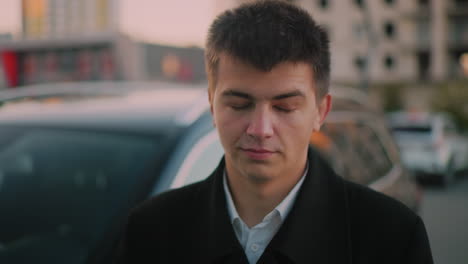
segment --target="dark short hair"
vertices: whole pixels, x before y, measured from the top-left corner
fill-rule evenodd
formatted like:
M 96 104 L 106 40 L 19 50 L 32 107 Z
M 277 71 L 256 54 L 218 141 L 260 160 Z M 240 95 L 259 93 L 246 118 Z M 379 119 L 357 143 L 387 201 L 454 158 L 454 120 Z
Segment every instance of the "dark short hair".
M 314 74 L 314 78 L 317 89 L 317 99 L 321 98 L 328 93 L 330 74 L 330 60 L 329 41 L 326 31 L 314 21 L 312 17 L 304 10 L 294 5 L 283 1 L 265 0 L 241 5 L 234 9 L 228 10 L 219 15 L 212 23 L 208 33 L 205 52 L 206 70 L 208 76 L 210 92 L 213 92 L 217 81 L 217 72 L 220 56 L 223 53 L 250 64 L 259 69 L 267 72 L 281 62 L 304 62 L 311 66 Z

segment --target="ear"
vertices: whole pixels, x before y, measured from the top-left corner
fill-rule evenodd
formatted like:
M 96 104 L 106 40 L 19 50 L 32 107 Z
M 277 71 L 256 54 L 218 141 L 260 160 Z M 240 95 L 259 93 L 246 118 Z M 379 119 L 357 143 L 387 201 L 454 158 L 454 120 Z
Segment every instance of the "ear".
M 327 94 L 322 98 L 317 107 L 318 109 L 318 113 L 316 121 L 314 124 L 314 131 L 319 131 L 321 126 L 324 122 L 328 114 L 331 109 L 332 103 L 332 98 L 330 94 Z

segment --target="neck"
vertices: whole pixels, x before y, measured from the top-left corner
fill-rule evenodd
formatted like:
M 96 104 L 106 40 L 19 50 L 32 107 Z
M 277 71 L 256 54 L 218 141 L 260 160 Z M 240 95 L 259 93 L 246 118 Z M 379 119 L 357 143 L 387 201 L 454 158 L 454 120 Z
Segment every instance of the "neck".
M 243 176 L 238 173 L 228 170 L 227 179 L 231 194 L 236 208 L 239 215 L 249 228 L 259 224 L 267 214 L 271 212 L 277 205 L 281 203 L 302 177 L 305 168 L 305 164 L 293 172 L 289 171 L 288 176 L 284 175 L 275 179 L 271 179 L 259 182 L 251 179 L 251 178 Z

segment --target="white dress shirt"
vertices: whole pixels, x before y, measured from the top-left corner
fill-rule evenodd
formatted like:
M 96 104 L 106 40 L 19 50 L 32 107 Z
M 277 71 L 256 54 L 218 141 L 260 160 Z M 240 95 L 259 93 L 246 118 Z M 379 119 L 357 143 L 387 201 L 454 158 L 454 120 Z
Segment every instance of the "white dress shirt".
M 303 182 L 308 169 L 308 165 L 302 177 L 281 203 L 277 205 L 275 209 L 266 215 L 260 223 L 250 229 L 239 216 L 232 199 L 232 196 L 228 187 L 226 174 L 225 172 L 223 182 L 227 203 L 228 211 L 233 228 L 238 239 L 244 250 L 250 264 L 256 263 L 273 237 L 276 233 L 292 208 L 298 192 Z

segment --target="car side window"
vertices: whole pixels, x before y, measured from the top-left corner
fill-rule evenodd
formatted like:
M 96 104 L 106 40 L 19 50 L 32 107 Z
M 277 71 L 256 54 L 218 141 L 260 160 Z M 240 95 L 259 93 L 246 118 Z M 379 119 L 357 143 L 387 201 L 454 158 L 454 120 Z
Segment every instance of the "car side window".
M 367 185 L 386 175 L 392 169 L 392 162 L 388 155 L 382 142 L 373 128 L 366 123 L 346 122 L 341 123 L 330 123 L 324 126 L 324 132 L 331 137 L 342 155 L 338 157 L 333 157 L 333 159 L 343 159 L 343 165 L 342 176 L 348 180 L 362 184 Z
M 335 170 L 345 178 L 356 183 L 365 184 L 367 183 L 367 179 L 371 177 L 370 170 L 366 164 L 366 160 L 362 157 L 362 150 L 358 149 L 360 148 L 359 142 L 355 140 L 358 133 L 357 128 L 355 123 L 347 122 L 345 123 L 339 122 L 337 123 L 327 123 L 323 128 L 323 132 L 331 138 L 337 150 L 338 155 L 333 156 L 333 153 L 325 153 L 325 154 L 335 168 Z M 337 167 L 338 163 L 340 166 L 338 169 Z M 339 160 L 339 163 L 335 161 Z
M 373 143 L 369 142 L 366 134 L 359 125 L 354 122 L 350 122 L 345 124 L 344 131 L 346 131 L 349 138 L 349 148 L 347 154 L 349 159 L 350 175 L 350 180 L 366 185 L 370 183 L 373 179 L 377 177 L 374 173 L 372 167 L 373 157 L 366 145 Z
M 40 129 L 25 127 L 16 138 L 11 138 L 9 143 L 1 142 L 0 147 L 0 207 L 2 211 L 0 222 L 1 241 L 13 241 L 39 234 L 43 234 L 63 228 L 73 231 L 70 238 L 89 243 L 100 237 L 106 224 L 128 199 L 138 182 L 138 175 L 148 166 L 158 149 L 158 145 L 152 138 L 87 131 L 77 131 L 54 129 Z M 1 128 L 0 134 L 8 134 L 8 128 Z
M 337 129 L 336 124 L 331 124 L 327 123 L 322 127 L 322 131 L 314 132 L 311 136 L 310 140 L 311 146 L 319 152 L 327 161 L 339 175 L 344 176 L 347 170 L 345 161 L 341 157 L 343 156 L 342 151 L 338 146 L 337 141 L 342 140 L 340 133 L 336 133 Z
M 202 137 L 195 143 L 183 162 L 178 171 L 174 180 L 171 185 L 171 188 L 177 188 L 199 181 L 203 180 L 209 176 L 212 173 L 219 163 L 224 153 L 224 151 L 221 144 L 216 130 L 209 131 L 209 133 Z
M 392 167 L 392 162 L 389 157 L 381 140 L 377 134 L 375 130 L 366 124 L 361 123 L 359 126 L 360 134 L 362 138 L 361 145 L 366 147 L 366 160 L 371 161 L 367 164 L 372 170 L 372 177 L 370 178 L 368 183 L 377 180 L 377 179 L 386 175 L 389 173 Z

